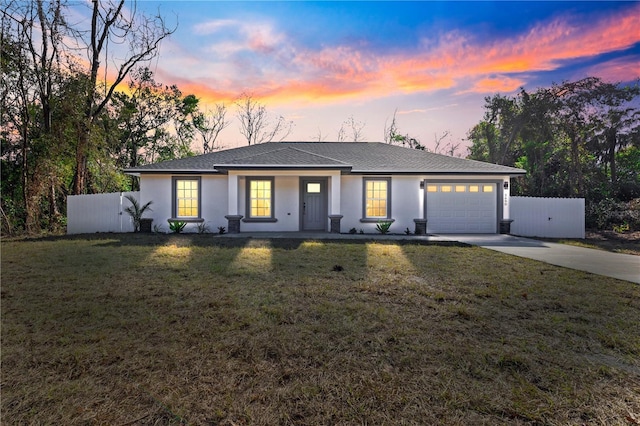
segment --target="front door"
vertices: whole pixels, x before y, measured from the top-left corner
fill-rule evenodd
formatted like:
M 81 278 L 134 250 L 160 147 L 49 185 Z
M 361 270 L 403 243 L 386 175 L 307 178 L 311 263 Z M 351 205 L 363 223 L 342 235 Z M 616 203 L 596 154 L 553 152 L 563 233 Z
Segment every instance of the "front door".
M 327 201 L 327 195 L 326 191 L 327 185 L 327 180 L 322 178 L 301 178 L 301 204 L 300 208 L 301 214 L 301 229 L 304 231 L 326 231 L 328 218 Z

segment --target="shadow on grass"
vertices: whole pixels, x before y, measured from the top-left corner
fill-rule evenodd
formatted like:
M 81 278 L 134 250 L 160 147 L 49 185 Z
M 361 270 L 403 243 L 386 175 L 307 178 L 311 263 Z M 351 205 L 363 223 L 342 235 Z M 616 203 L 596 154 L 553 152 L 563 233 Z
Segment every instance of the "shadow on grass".
M 297 236 L 275 238 L 247 236 L 243 237 L 208 234 L 195 234 L 191 233 L 179 234 L 114 233 L 96 233 L 94 234 L 81 234 L 27 238 L 16 240 L 25 242 L 52 241 L 93 241 L 97 242 L 104 241 L 101 246 L 107 247 L 130 246 L 151 246 L 166 245 L 206 247 L 237 248 L 261 245 L 260 241 L 273 248 L 289 250 L 296 250 L 305 242 L 315 241 L 328 244 L 353 244 L 364 245 L 372 243 L 402 245 L 421 245 L 449 247 L 455 246 L 460 247 L 470 247 L 467 243 L 456 241 L 435 241 L 404 239 L 398 240 L 377 238 L 373 236 L 369 238 L 316 238 L 305 236 L 295 237 Z

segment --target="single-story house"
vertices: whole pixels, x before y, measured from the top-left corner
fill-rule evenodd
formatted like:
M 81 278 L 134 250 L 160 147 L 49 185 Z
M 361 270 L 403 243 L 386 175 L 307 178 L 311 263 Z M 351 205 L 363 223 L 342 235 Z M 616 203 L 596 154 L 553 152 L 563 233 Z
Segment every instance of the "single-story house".
M 509 194 L 510 178 L 526 173 L 520 169 L 448 156 L 381 143 L 361 142 L 279 142 L 253 145 L 131 168 L 124 172 L 140 177 L 140 202 L 153 201 L 153 211 L 146 215 L 154 218 L 154 223 L 167 225 L 167 221 L 183 221 L 189 223 L 185 231 L 195 231 L 198 223 L 206 223 L 212 231 L 223 225 L 229 233 L 305 231 L 332 232 L 376 232 L 377 222 L 393 222 L 389 232 L 442 233 L 509 233 Z

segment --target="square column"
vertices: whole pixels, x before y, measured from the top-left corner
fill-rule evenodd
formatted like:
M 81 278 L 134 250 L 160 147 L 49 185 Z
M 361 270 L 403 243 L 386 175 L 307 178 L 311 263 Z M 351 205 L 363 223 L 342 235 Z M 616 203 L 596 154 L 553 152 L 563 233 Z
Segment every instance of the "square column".
M 233 216 L 238 215 L 238 175 L 234 174 L 230 172 L 227 177 L 228 185 L 228 215 Z
M 330 215 L 341 215 L 341 176 L 339 173 L 330 176 L 330 182 L 331 190 L 330 189 L 331 196 L 331 200 Z

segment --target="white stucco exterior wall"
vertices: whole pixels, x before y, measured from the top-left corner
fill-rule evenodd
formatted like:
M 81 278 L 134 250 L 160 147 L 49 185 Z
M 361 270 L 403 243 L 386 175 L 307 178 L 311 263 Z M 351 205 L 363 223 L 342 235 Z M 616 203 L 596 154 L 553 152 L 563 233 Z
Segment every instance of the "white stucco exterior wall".
M 227 228 L 228 224 L 225 216 L 229 210 L 228 189 L 228 178 L 224 175 L 203 175 L 201 182 L 202 187 L 201 190 L 201 206 L 202 210 L 201 215 L 209 229 L 209 232 L 217 233 L 220 226 Z M 197 230 L 197 226 L 193 223 L 192 227 Z
M 423 199 L 421 195 L 420 183 L 424 177 L 411 175 L 403 176 L 380 176 L 344 175 L 342 179 L 342 190 L 341 203 L 343 218 L 341 224 L 342 232 L 347 232 L 354 227 L 358 232 L 362 230 L 366 233 L 376 233 L 376 223 L 359 221 L 363 218 L 364 186 L 364 178 L 391 177 L 391 218 L 395 220 L 390 229 L 391 233 L 402 233 L 408 228 L 413 233 L 415 226 L 414 219 L 423 217 Z
M 140 200 L 143 204 L 149 201 L 154 201 L 151 206 L 152 211 L 144 215 L 153 219 L 153 227 L 159 226 L 167 233 L 169 229 L 167 219 L 171 217 L 172 200 L 171 179 L 171 175 L 142 175 L 140 178 Z
M 327 210 L 329 215 L 342 215 L 341 232 L 348 232 L 353 228 L 369 233 L 376 233 L 376 223 L 364 223 L 359 220 L 363 217 L 363 183 L 365 177 L 378 177 L 373 175 L 341 175 L 339 171 L 266 170 L 262 171 L 230 171 L 228 175 L 201 175 L 201 215 L 211 232 L 216 232 L 219 226 L 228 227 L 226 215 L 246 215 L 246 176 L 274 177 L 275 215 L 277 222 L 241 222 L 241 232 L 294 232 L 300 230 L 300 177 L 307 176 L 327 178 Z M 402 233 L 408 228 L 412 233 L 415 228 L 414 219 L 424 218 L 425 190 L 419 187 L 424 180 L 433 181 L 498 182 L 499 218 L 510 219 L 510 177 L 502 175 L 476 176 L 427 175 L 383 175 L 379 177 L 391 177 L 391 216 L 395 221 L 390 230 L 394 233 Z M 152 210 L 144 216 L 154 218 L 154 225 L 160 225 L 163 230 L 169 232 L 167 219 L 172 217 L 172 178 L 180 175 L 142 175 L 140 182 L 140 202 L 153 201 Z M 197 232 L 197 225 L 191 222 L 184 231 Z M 329 232 L 330 224 L 328 216 L 325 229 Z M 509 182 L 509 189 L 504 189 L 504 182 Z
M 204 175 L 200 176 L 201 193 L 201 216 L 211 232 L 218 232 L 218 226 L 227 227 L 227 222 L 224 216 L 228 213 L 228 192 L 227 177 L 223 175 Z M 142 202 L 153 201 L 151 207 L 153 211 L 144 216 L 154 218 L 153 225 L 158 226 L 165 232 L 169 232 L 169 226 L 167 219 L 172 218 L 172 178 L 181 175 L 142 175 L 140 181 L 140 197 Z M 197 223 L 188 223 L 183 232 L 198 232 Z M 187 174 L 186 178 L 194 176 Z
M 325 171 L 275 170 L 266 170 L 264 171 L 230 171 L 229 174 L 237 176 L 237 200 L 238 206 L 236 214 L 247 217 L 246 206 L 246 178 L 252 176 L 274 178 L 274 200 L 275 206 L 274 217 L 278 220 L 274 222 L 241 222 L 241 232 L 296 232 L 300 230 L 300 177 L 321 177 L 327 179 L 327 209 L 326 228 L 328 232 L 330 223 L 328 215 L 340 208 L 340 171 Z

